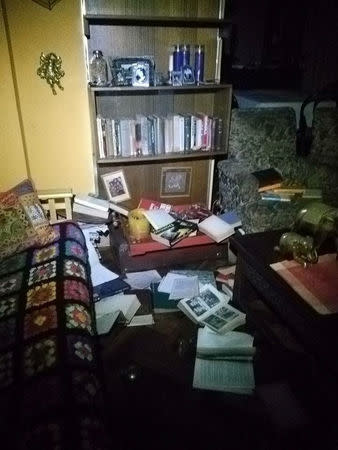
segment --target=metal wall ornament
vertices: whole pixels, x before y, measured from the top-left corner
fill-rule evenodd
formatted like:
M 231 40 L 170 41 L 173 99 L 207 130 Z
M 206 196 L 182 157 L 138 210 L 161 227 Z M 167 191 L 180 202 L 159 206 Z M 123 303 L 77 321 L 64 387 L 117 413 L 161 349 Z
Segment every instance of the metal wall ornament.
M 65 74 L 61 67 L 62 63 L 62 59 L 54 53 L 49 53 L 46 55 L 42 52 L 40 56 L 40 66 L 37 71 L 37 73 L 40 78 L 45 79 L 51 88 L 54 95 L 58 94 L 55 89 L 55 85 L 59 87 L 60 90 L 64 90 L 63 86 L 61 86 L 60 80 Z
M 55 6 L 55 4 L 59 2 L 61 0 L 32 0 L 36 3 L 37 3 L 42 6 L 50 10 Z

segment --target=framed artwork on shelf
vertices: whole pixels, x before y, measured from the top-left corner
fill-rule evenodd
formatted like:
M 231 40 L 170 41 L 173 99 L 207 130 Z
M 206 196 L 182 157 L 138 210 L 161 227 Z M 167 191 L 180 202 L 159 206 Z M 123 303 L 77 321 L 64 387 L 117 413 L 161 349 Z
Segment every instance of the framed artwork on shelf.
M 108 173 L 101 176 L 104 185 L 107 193 L 108 200 L 113 201 L 111 202 L 118 203 L 130 199 L 130 196 L 126 180 L 124 174 L 123 170 L 119 170 L 117 171 Z
M 160 197 L 188 197 L 190 196 L 192 173 L 192 167 L 166 167 L 162 168 L 161 175 L 161 186 Z

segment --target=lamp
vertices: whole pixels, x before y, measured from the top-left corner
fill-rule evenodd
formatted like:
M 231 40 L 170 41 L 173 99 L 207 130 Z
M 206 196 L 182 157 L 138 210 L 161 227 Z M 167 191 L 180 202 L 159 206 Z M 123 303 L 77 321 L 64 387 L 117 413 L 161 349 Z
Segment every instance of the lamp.
M 59 2 L 61 0 L 33 0 L 33 1 L 50 10 L 55 6 L 55 4 Z

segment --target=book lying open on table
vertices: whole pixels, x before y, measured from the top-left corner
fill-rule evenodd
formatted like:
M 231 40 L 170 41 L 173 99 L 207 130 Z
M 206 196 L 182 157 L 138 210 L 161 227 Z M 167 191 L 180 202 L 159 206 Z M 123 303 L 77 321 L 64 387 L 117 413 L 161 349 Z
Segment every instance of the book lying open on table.
M 235 328 L 245 323 L 245 314 L 228 304 L 230 297 L 214 288 L 211 284 L 206 284 L 201 288 L 198 296 L 181 300 L 177 305 L 180 310 L 187 315 L 190 319 L 196 323 L 208 326 L 212 330 L 222 334 Z

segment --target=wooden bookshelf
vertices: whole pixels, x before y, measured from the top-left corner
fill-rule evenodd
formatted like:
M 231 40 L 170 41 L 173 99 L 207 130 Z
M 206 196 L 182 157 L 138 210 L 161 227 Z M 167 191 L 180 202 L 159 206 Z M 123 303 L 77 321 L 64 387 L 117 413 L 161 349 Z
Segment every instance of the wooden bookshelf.
M 214 168 L 217 161 L 226 157 L 231 108 L 232 86 L 225 84 L 219 84 L 218 76 L 220 67 L 220 31 L 230 24 L 224 18 L 221 12 L 224 8 L 224 0 L 187 0 L 183 2 L 179 0 L 162 0 L 145 2 L 117 0 L 85 0 L 84 32 L 87 37 L 87 51 L 89 59 L 95 49 L 100 49 L 105 57 L 119 57 L 151 55 L 156 63 L 156 71 L 166 73 L 168 69 L 168 58 L 171 47 L 176 43 L 205 44 L 205 57 L 204 79 L 217 82 L 199 85 L 134 87 L 115 86 L 97 87 L 89 86 L 88 90 L 90 106 L 93 141 L 93 153 L 96 190 L 100 195 L 105 196 L 105 192 L 100 175 L 123 169 L 133 199 L 125 204 L 129 207 L 136 207 L 141 194 L 148 192 L 161 201 L 160 187 L 162 168 L 169 167 L 175 168 L 190 167 L 192 172 L 191 192 L 186 198 L 165 199 L 174 204 L 200 202 L 210 205 L 212 198 Z M 98 116 L 115 119 L 133 117 L 139 114 L 145 115 L 194 114 L 199 112 L 223 119 L 223 134 L 221 150 L 176 152 L 163 154 L 125 157 L 100 158 L 96 122 Z

